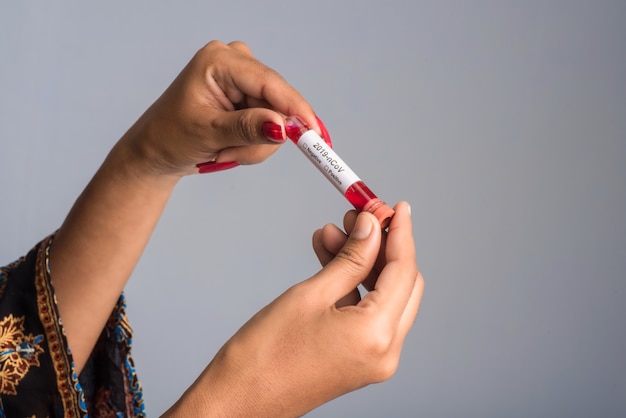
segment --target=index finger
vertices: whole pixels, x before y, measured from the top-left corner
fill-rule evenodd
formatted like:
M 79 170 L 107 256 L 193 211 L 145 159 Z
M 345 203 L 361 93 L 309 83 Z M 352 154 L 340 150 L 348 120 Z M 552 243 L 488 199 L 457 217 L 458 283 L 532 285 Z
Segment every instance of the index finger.
M 215 60 L 216 64 L 213 68 L 212 75 L 229 98 L 237 97 L 243 95 L 267 102 L 271 108 L 284 115 L 297 115 L 303 118 L 307 124 L 319 133 L 320 129 L 313 110 L 307 101 L 277 72 L 259 61 L 252 56 L 248 49 L 243 47 L 241 42 L 237 42 L 233 47 L 221 44 L 213 46 L 218 54 L 224 54 Z
M 363 301 L 367 302 L 370 297 L 378 303 L 383 303 L 380 307 L 382 315 L 389 315 L 389 319 L 394 323 L 398 323 L 411 297 L 418 274 L 418 269 L 415 256 L 415 248 L 412 233 L 412 225 L 409 205 L 405 202 L 400 202 L 395 206 L 396 213 L 389 226 L 385 251 L 386 263 L 379 275 L 373 290 L 364 297 Z

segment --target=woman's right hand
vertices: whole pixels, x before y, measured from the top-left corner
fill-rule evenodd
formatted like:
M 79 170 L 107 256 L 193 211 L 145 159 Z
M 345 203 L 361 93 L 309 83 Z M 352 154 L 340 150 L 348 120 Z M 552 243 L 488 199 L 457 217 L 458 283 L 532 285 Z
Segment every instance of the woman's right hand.
M 417 314 L 423 291 L 423 279 L 416 264 L 409 207 L 405 202 L 395 206 L 396 213 L 384 238 L 376 218 L 368 213 L 350 214 L 345 218 L 350 235 L 345 238 L 325 227 L 314 234 L 314 246 L 324 267 L 313 277 L 292 287 L 253 317 L 225 344 L 202 374 L 166 416 L 292 417 L 301 415 L 334 398 L 369 384 L 385 380 L 393 375 L 397 367 L 403 342 Z M 365 281 L 370 290 L 367 294 L 350 302 L 344 297 Z

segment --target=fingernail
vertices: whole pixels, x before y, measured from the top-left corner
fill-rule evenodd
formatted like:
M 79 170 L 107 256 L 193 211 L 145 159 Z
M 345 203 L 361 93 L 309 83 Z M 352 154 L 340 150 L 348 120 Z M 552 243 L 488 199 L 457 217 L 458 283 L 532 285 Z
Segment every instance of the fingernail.
M 237 161 L 224 162 L 218 163 L 214 161 L 202 163 L 195 165 L 199 169 L 199 173 L 211 173 L 225 170 L 236 167 L 240 165 Z
M 321 136 L 328 145 L 332 148 L 332 141 L 330 137 L 330 135 L 325 125 L 321 119 L 316 115 L 315 117 L 317 122 L 320 127 L 321 132 Z
M 409 215 L 411 215 L 411 206 L 407 201 L 407 207 Z
M 262 125 L 262 134 L 268 139 L 274 142 L 279 142 L 281 143 L 285 141 L 283 133 L 282 126 L 273 122 L 264 122 Z
M 355 238 L 360 240 L 364 239 L 368 237 L 372 231 L 373 227 L 373 223 L 371 218 L 372 217 L 364 214 L 360 214 L 357 218 L 356 224 L 351 236 Z

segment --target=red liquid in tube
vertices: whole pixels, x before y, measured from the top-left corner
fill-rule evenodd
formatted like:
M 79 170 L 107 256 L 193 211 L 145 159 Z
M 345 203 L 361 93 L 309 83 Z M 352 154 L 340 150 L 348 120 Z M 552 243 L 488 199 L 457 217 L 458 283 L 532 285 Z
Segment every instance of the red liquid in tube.
M 391 207 L 377 197 L 357 175 L 347 165 L 337 154 L 315 131 L 310 129 L 298 116 L 289 116 L 284 123 L 287 136 L 294 142 L 303 153 L 351 204 L 359 211 L 367 211 L 375 215 L 382 228 L 386 228 L 395 212 Z

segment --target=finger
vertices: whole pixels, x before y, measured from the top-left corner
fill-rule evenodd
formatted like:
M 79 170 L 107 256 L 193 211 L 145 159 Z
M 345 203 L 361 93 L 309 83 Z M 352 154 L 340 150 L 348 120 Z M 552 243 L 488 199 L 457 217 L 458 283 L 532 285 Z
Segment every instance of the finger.
M 328 224 L 314 232 L 313 239 L 313 244 L 314 250 L 322 266 L 327 265 L 337 254 L 347 242 L 348 236 L 333 224 Z M 377 271 L 371 271 L 365 279 L 362 284 L 368 291 L 374 288 L 377 276 Z M 347 295 L 345 300 L 340 301 L 337 306 L 344 306 L 348 304 L 353 305 L 361 300 L 361 296 L 357 289 L 358 301 L 353 296 Z
M 378 276 L 377 273 L 381 271 L 386 263 L 385 252 L 387 231 L 383 230 L 382 233 L 381 247 L 379 251 L 379 255 L 375 264 L 374 271 L 364 280 L 363 285 L 368 291 L 373 290 Z M 343 224 L 347 234 L 350 234 L 354 226 L 358 212 L 355 210 L 350 210 L 344 215 Z
M 398 338 L 399 336 L 402 342 L 408 333 L 412 326 L 418 313 L 424 290 L 424 279 L 421 273 L 419 271 L 408 303 L 402 315 L 398 329 Z
M 397 261 L 413 263 L 416 267 L 414 242 L 412 232 L 412 224 L 409 204 L 406 202 L 399 202 L 396 206 L 402 213 L 401 218 L 394 225 L 390 223 L 387 237 L 386 256 L 388 263 Z
M 344 229 L 349 236 L 352 231 L 354 227 L 358 213 L 356 210 L 351 210 L 346 212 L 344 216 L 343 221 Z
M 285 115 L 299 115 L 312 128 L 321 133 L 320 128 L 312 108 L 304 98 L 275 71 L 252 57 L 248 47 L 236 42 L 231 46 L 216 42 L 210 42 L 199 52 L 210 58 L 209 62 L 216 63 L 208 66 L 206 77 L 208 81 L 213 79 L 232 103 L 239 103 L 246 96 L 265 101 L 275 110 Z
M 324 266 L 331 261 L 345 244 L 347 240 L 347 236 L 333 224 L 328 224 L 314 232 L 313 239 L 313 248 L 322 266 Z
M 328 250 L 323 243 L 323 229 L 319 229 L 314 232 L 312 239 L 312 243 L 314 251 L 322 267 L 324 266 L 334 258 L 336 254 L 329 251 Z
M 314 250 L 322 266 L 327 265 L 336 255 L 347 240 L 347 236 L 338 228 L 333 224 L 327 224 L 322 228 L 315 231 L 312 238 Z M 361 299 L 360 292 L 355 288 L 336 302 L 334 307 L 339 308 L 346 306 L 355 306 Z
M 322 230 L 321 228 L 314 231 L 312 235 L 312 246 L 315 254 L 322 265 L 324 265 L 322 261 L 326 259 L 327 255 L 324 253 L 328 253 L 322 243 Z
M 382 230 L 382 235 L 381 244 L 378 256 L 373 270 L 373 274 L 365 280 L 363 284 L 365 288 L 369 291 L 374 290 L 378 275 L 384 268 L 387 262 L 385 253 L 386 251 L 387 236 L 388 232 L 386 230 Z
M 377 219 L 371 214 L 364 212 L 359 215 L 354 229 L 346 243 L 332 260 L 319 272 L 309 280 L 310 284 L 316 287 L 315 291 L 320 294 L 320 300 L 328 304 L 333 304 L 358 286 L 368 275 L 371 271 L 376 259 L 380 245 L 381 232 Z
M 229 146 L 242 146 L 258 144 L 283 144 L 286 138 L 284 127 L 284 121 L 281 115 L 269 109 L 263 108 L 253 108 L 234 111 L 222 111 L 216 119 L 212 122 L 212 126 L 216 131 L 218 145 Z
M 337 254 L 346 243 L 348 239 L 348 236 L 336 226 L 333 224 L 326 224 L 322 230 L 322 242 L 324 246 L 333 256 Z
M 380 315 L 387 315 L 389 320 L 398 324 L 412 294 L 418 274 L 418 270 L 415 258 L 415 251 L 412 234 L 412 228 L 409 205 L 404 201 L 395 206 L 396 213 L 389 226 L 385 255 L 387 261 L 376 282 L 374 289 L 362 299 L 361 304 L 365 305 L 370 303 L 379 304 Z
M 238 104 L 238 109 L 257 108 L 261 108 L 272 109 L 271 105 L 266 101 L 261 99 L 257 99 L 252 97 L 246 96 L 242 103 Z M 281 115 L 281 119 L 283 120 L 287 117 L 279 112 L 276 112 Z
M 228 42 L 228 46 L 242 53 L 251 57 L 253 57 L 252 51 L 250 49 L 247 44 L 241 41 L 233 41 L 229 43 Z
M 285 142 L 283 119 L 279 114 L 271 110 L 262 108 L 255 108 L 235 111 L 223 112 L 213 123 L 216 132 L 214 137 L 218 139 L 218 146 L 224 147 L 218 154 L 216 161 L 220 162 L 227 161 L 236 161 L 242 164 L 254 164 L 265 160 L 277 150 L 279 145 Z
M 399 358 L 401 354 L 406 337 L 413 325 L 417 316 L 424 289 L 424 281 L 422 276 L 419 272 L 416 281 L 408 303 L 403 313 L 399 323 L 394 332 L 388 354 L 394 358 Z
M 219 152 L 215 160 L 215 161 L 220 163 L 223 162 L 235 161 L 242 165 L 247 165 L 256 164 L 266 160 L 279 149 L 279 145 L 264 145 L 257 145 L 234 147 L 226 148 Z

